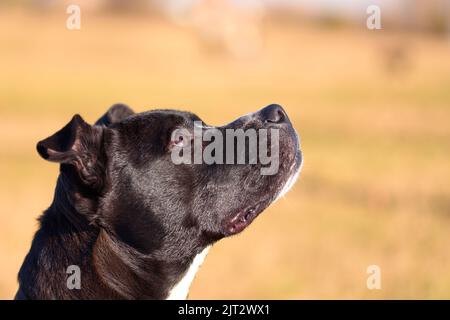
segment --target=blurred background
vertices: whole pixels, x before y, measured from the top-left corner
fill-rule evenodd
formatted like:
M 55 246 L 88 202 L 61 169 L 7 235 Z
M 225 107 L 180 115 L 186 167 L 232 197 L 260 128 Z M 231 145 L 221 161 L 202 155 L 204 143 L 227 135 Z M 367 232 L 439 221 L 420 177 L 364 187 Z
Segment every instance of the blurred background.
M 17 274 L 37 227 L 36 219 L 51 203 L 59 166 L 41 160 L 35 150 L 35 143 L 63 127 L 76 112 L 92 123 L 113 103 L 123 102 L 140 111 L 156 108 L 172 108 L 193 111 L 209 124 L 220 125 L 272 103 L 283 104 L 301 137 L 305 161 L 300 178 L 291 192 L 269 209 L 245 233 L 215 244 L 193 284 L 190 299 L 226 298 L 251 299 L 450 298 L 450 2 L 413 0 L 369 1 L 359 0 L 284 0 L 248 1 L 206 0 L 158 1 L 140 0 L 6 1 L 0 2 L 0 298 L 11 299 L 17 290 Z M 68 4 L 78 4 L 81 10 L 81 30 L 66 29 Z M 366 28 L 367 6 L 377 4 L 381 10 L 381 31 Z M 381 269 L 381 290 L 367 290 L 368 265 L 378 265 Z

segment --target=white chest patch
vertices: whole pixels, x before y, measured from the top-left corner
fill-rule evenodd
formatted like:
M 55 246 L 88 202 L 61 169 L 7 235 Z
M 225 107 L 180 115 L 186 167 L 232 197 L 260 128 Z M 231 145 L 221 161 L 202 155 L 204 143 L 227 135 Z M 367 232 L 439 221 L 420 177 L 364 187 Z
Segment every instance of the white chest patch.
M 211 246 L 207 246 L 201 253 L 197 254 L 189 267 L 187 271 L 180 281 L 170 290 L 167 300 L 182 300 L 186 299 L 189 292 L 189 288 L 199 268 L 203 262 Z

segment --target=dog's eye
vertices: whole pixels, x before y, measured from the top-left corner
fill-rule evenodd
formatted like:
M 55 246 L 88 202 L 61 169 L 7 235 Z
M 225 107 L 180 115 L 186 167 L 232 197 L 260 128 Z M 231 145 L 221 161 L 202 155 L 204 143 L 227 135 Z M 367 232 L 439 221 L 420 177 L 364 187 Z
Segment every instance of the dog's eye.
M 172 132 L 172 134 L 170 144 L 170 148 L 177 147 L 184 147 L 190 144 L 191 140 L 191 135 L 189 131 L 185 129 L 177 129 Z
M 184 145 L 185 137 L 181 135 L 178 137 L 173 141 L 172 141 L 174 145 L 179 146 L 177 147 L 182 147 Z

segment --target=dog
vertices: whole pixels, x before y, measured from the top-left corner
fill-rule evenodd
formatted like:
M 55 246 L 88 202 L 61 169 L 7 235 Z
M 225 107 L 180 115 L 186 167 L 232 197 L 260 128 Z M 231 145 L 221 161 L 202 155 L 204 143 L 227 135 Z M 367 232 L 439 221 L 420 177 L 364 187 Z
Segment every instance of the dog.
M 221 239 L 240 233 L 264 210 L 291 187 L 298 175 L 302 162 L 299 139 L 285 111 L 278 105 L 270 105 L 256 112 L 244 116 L 222 127 L 205 126 L 194 113 L 170 110 L 153 110 L 137 114 L 125 104 L 115 104 L 93 125 L 86 123 L 81 116 L 75 115 L 69 123 L 56 133 L 37 143 L 37 151 L 43 159 L 61 164 L 53 201 L 39 219 L 40 226 L 33 239 L 30 251 L 25 258 L 18 275 L 19 289 L 14 299 L 185 299 L 192 281 L 210 246 Z M 192 163 L 175 164 L 170 157 L 175 149 L 182 150 L 193 143 L 192 135 L 174 135 L 175 130 L 182 129 L 189 133 L 194 132 L 196 122 L 201 132 L 212 128 L 223 134 L 231 129 L 276 129 L 279 134 L 279 168 L 275 175 L 261 175 L 262 164 Z M 79 270 L 78 288 L 74 279 L 68 279 Z M 203 151 L 208 144 L 202 141 L 200 146 Z

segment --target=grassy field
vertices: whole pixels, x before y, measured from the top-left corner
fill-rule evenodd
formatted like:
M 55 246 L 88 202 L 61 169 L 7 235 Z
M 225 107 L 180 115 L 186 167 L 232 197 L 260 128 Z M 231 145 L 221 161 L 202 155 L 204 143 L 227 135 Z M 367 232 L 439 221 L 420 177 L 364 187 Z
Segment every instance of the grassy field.
M 207 52 L 193 31 L 143 17 L 83 16 L 81 31 L 68 31 L 65 27 L 65 13 L 48 15 L 5 10 L 0 15 L 0 298 L 11 299 L 17 288 L 16 276 L 37 226 L 36 218 L 51 203 L 58 167 L 40 159 L 35 150 L 36 142 L 58 130 L 77 112 L 92 123 L 114 102 L 126 102 L 139 112 L 157 107 L 192 110 L 210 124 L 224 124 L 241 115 L 275 102 L 284 106 L 301 136 L 305 162 L 299 181 L 289 194 L 269 209 L 243 234 L 215 244 L 193 284 L 190 298 L 271 298 L 275 299 L 332 298 L 450 298 L 450 41 L 423 35 L 402 35 L 379 31 L 340 29 L 336 30 L 268 22 L 264 27 L 264 51 L 252 58 L 234 59 L 225 54 Z M 382 273 L 382 290 L 368 290 L 366 268 L 373 264 L 379 265 Z M 397 47 L 403 50 L 402 68 L 390 67 L 390 55 Z

